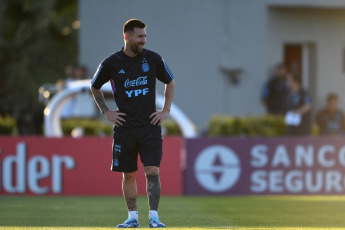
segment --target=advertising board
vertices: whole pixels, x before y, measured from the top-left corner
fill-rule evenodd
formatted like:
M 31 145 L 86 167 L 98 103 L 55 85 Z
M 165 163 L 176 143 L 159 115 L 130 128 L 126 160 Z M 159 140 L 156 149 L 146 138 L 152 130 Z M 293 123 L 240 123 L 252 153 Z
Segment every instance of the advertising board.
M 0 137 L 0 194 L 14 195 L 19 194 L 42 195 L 122 195 L 122 174 L 110 171 L 112 159 L 112 138 L 100 138 L 96 137 L 74 138 L 69 137 L 61 138 L 27 137 Z M 163 157 L 160 172 L 162 184 L 162 194 L 169 195 L 180 195 L 182 192 L 182 179 L 181 158 L 182 140 L 178 137 L 165 137 L 163 141 Z M 146 195 L 146 180 L 140 160 L 138 158 L 138 173 L 137 177 L 138 191 L 140 195 Z
M 187 164 L 184 183 L 184 192 L 188 195 L 232 195 L 287 194 L 345 194 L 345 142 L 343 138 L 221 138 L 198 138 L 186 140 L 187 158 Z

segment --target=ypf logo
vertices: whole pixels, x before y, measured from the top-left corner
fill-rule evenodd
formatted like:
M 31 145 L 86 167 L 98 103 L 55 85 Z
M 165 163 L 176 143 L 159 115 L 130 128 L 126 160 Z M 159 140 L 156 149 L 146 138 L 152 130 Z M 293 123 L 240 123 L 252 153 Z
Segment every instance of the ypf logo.
M 224 146 L 219 145 L 215 145 L 207 148 L 202 151 L 197 158 L 195 162 L 194 169 L 197 180 L 202 187 L 209 191 L 214 192 L 222 192 L 227 190 L 231 188 L 235 185 L 239 178 L 241 172 L 240 161 L 236 154 L 229 148 Z

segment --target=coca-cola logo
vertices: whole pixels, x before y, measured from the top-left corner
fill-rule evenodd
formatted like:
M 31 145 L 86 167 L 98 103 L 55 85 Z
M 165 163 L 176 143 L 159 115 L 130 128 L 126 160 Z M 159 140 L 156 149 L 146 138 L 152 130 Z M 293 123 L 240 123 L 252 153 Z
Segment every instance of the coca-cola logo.
M 125 87 L 127 88 L 135 86 L 146 85 L 147 83 L 147 76 L 141 76 L 134 80 L 127 79 L 124 84 Z

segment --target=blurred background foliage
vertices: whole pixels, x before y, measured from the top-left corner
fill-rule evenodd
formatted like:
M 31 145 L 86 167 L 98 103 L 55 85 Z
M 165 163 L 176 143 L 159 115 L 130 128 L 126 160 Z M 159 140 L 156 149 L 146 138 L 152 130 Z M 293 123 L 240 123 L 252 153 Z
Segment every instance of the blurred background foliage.
M 177 123 L 177 122 L 170 118 L 164 120 L 161 125 L 162 127 L 162 131 L 164 135 L 170 135 L 174 136 L 178 135 L 182 135 L 182 131 Z
M 16 121 L 8 115 L 6 116 L 1 116 L 0 114 L 0 135 L 15 135 L 16 133 Z
M 66 136 L 70 136 L 75 128 L 81 128 L 83 131 L 83 135 L 88 136 L 111 136 L 113 133 L 113 128 L 112 124 L 106 121 L 102 121 L 98 119 L 80 118 L 72 118 L 68 119 L 65 119 L 61 120 L 61 127 L 64 135 Z
M 285 134 L 286 126 L 284 120 L 284 116 L 265 115 L 258 117 L 249 116 L 245 117 L 237 117 L 225 115 L 216 115 L 210 119 L 208 131 L 208 135 L 213 137 L 228 136 L 233 136 L 256 137 L 269 137 L 282 136 Z
M 208 136 L 215 137 L 233 136 L 238 137 L 277 137 L 286 135 L 286 127 L 285 120 L 284 116 L 274 115 L 250 116 L 244 116 L 240 117 L 225 115 L 215 115 L 210 119 L 208 127 Z M 314 122 L 312 125 L 312 136 L 317 136 L 321 134 L 318 127 Z
M 88 118 L 72 118 L 66 119 L 61 120 L 61 125 L 64 136 L 70 136 L 76 128 L 82 129 L 83 135 L 88 136 L 112 136 L 113 132 L 113 125 L 109 122 L 105 120 L 96 119 Z M 173 120 L 169 118 L 162 122 L 162 130 L 164 135 L 182 135 L 182 132 L 177 123 Z
M 17 123 L 18 134 L 42 134 L 43 105 L 40 105 L 38 101 L 38 87 L 45 83 L 55 83 L 57 80 L 65 78 L 64 69 L 67 64 L 73 63 L 77 63 L 78 51 L 78 42 L 77 42 L 79 23 L 77 15 L 77 0 L 1 0 L 0 11 L 0 115 L 5 116 L 9 115 L 15 119 Z

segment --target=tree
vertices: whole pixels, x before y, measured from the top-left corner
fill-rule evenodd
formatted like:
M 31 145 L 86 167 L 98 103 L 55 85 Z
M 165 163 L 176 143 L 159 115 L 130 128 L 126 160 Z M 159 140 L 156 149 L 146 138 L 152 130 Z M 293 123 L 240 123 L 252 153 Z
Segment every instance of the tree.
M 64 67 L 68 64 L 73 63 L 77 63 L 77 55 L 78 51 L 77 42 L 78 31 L 77 10 L 77 0 L 1 0 L 0 9 L 0 115 L 9 114 L 17 120 L 19 134 L 36 134 L 41 132 L 42 128 L 35 125 L 33 121 L 39 117 L 43 118 L 43 111 L 38 101 L 38 87 L 45 83 L 54 83 L 59 79 L 64 78 Z

